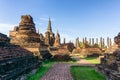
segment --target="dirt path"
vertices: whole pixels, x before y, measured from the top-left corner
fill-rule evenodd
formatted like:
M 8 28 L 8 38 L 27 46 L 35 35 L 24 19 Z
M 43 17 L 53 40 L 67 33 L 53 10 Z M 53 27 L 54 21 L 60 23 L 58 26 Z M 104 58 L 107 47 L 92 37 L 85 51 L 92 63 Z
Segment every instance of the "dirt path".
M 43 77 L 39 80 L 73 80 L 73 79 L 70 72 L 70 64 L 64 63 L 59 62 L 59 63 L 54 64 L 54 65 Z
M 84 59 L 81 59 L 77 61 L 77 63 L 82 64 L 91 64 L 91 63 Z
M 75 58 L 77 61 L 77 63 L 82 64 L 91 64 L 91 63 L 84 59 L 79 58 L 81 57 L 76 56 L 72 57 Z

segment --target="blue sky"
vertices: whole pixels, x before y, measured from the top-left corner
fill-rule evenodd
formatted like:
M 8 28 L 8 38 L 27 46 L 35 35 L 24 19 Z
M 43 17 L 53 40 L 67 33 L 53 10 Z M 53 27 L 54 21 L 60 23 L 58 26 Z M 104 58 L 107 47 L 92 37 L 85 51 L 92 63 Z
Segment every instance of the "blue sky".
M 75 37 L 79 37 L 80 41 L 85 36 L 89 38 L 92 37 L 97 38 L 101 37 L 101 36 L 106 38 L 108 36 L 112 38 L 118 34 L 120 27 L 120 0 L 0 0 L 0 32 L 4 33 L 8 35 L 9 34 L 9 30 L 12 30 L 15 25 L 19 25 L 20 20 L 21 16 L 22 15 L 26 14 L 30 14 L 33 18 L 37 29 L 39 28 L 40 32 L 45 33 L 47 28 L 48 18 L 50 17 L 52 21 L 52 27 L 54 34 L 58 30 L 61 35 L 62 40 L 65 36 L 68 42 L 69 40 L 74 41 L 75 41 Z

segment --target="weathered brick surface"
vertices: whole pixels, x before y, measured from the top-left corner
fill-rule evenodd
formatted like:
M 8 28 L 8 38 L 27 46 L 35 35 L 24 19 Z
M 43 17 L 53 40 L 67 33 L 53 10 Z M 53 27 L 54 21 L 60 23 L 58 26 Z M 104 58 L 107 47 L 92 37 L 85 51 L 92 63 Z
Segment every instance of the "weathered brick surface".
M 39 80 L 73 80 L 73 79 L 70 72 L 70 64 L 64 63 L 60 63 L 62 62 L 54 64 L 54 65 L 43 77 Z

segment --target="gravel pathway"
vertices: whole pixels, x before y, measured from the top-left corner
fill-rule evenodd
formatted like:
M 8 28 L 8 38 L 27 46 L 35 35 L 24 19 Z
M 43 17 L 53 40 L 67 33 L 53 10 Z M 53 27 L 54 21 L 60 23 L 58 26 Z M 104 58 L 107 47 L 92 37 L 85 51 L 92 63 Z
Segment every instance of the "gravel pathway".
M 70 64 L 59 62 L 60 63 L 55 63 L 51 69 L 39 80 L 73 80 L 73 79 L 70 72 Z

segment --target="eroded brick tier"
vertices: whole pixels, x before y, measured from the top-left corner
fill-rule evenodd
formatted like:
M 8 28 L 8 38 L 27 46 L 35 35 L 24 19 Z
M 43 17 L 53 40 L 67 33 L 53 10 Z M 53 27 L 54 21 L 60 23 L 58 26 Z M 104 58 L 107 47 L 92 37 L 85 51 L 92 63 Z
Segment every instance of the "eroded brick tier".
M 104 58 L 101 58 L 101 63 L 98 65 L 97 66 L 98 70 L 103 73 L 105 74 L 108 79 L 109 80 L 120 80 L 120 46 L 119 48 L 120 44 L 120 33 L 114 38 L 114 42 L 118 45 L 118 49 L 117 49 L 112 53 L 111 54 L 109 53 L 105 54 Z
M 38 68 L 41 64 L 41 63 L 36 56 L 33 56 L 32 52 L 29 51 L 20 47 L 21 46 L 10 44 L 9 42 L 9 38 L 3 38 L 7 40 L 5 41 L 7 42 L 0 40 L 1 45 L 0 43 L 0 80 L 6 80 L 15 79 L 22 74 L 27 73 L 28 73 L 32 70 Z

